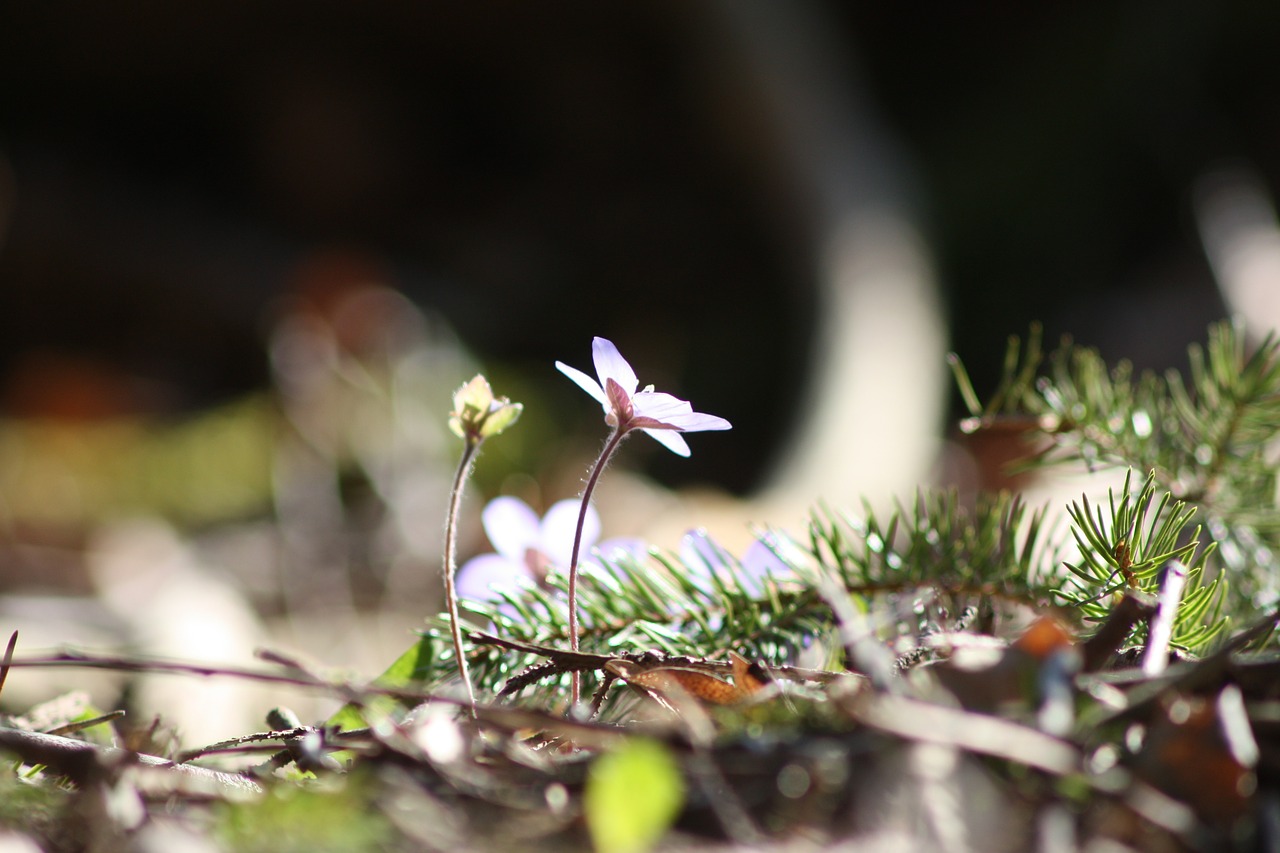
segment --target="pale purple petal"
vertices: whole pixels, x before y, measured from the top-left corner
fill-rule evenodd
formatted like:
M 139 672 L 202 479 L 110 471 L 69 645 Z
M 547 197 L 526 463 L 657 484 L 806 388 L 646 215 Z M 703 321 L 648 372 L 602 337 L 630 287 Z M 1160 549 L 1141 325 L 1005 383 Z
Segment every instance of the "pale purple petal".
M 770 574 L 776 577 L 785 574 L 790 574 L 792 570 L 785 560 L 777 554 L 778 545 L 765 540 L 756 540 L 747 548 L 741 561 L 744 569 L 758 576 L 766 574 Z
M 717 544 L 712 540 L 703 528 L 687 532 L 682 539 L 679 551 L 681 562 L 690 573 L 687 578 L 694 586 L 706 593 L 711 593 L 710 577 L 718 570 L 725 566 L 727 557 Z
M 767 543 L 757 540 L 747 548 L 741 560 L 743 588 L 748 594 L 759 597 L 763 592 L 763 581 L 770 576 L 776 578 L 790 573 L 790 569 Z
M 623 559 L 630 559 L 640 561 L 646 559 L 648 555 L 648 545 L 646 541 L 637 537 L 614 537 L 600 543 L 594 550 L 597 555 L 609 561 L 617 561 Z
M 629 537 L 615 537 L 604 541 L 595 548 L 586 564 L 607 572 L 616 578 L 623 579 L 626 574 L 616 566 L 621 561 L 643 562 L 648 557 L 648 545 L 643 539 Z
M 681 541 L 680 556 L 683 563 L 690 566 L 704 566 L 712 569 L 725 568 L 729 563 L 729 556 L 709 535 L 705 529 L 699 528 L 685 534 Z
M 581 501 L 575 498 L 559 501 L 550 508 L 542 520 L 539 540 L 541 549 L 551 560 L 554 565 L 567 569 L 571 560 L 573 543 Z M 600 535 L 601 525 L 598 513 L 594 507 L 589 504 L 584 522 L 580 554 L 587 554 Z
M 482 513 L 482 522 L 487 535 L 495 550 L 505 558 L 523 564 L 525 552 L 529 547 L 538 547 L 540 536 L 540 525 L 538 516 L 527 504 L 515 497 L 503 496 L 490 501 Z
M 497 554 L 484 554 L 467 561 L 459 571 L 456 580 L 456 591 L 461 598 L 473 601 L 487 601 L 494 602 L 502 599 L 494 589 L 516 590 L 519 586 L 522 578 L 529 577 L 522 563 L 507 559 Z
M 635 562 L 644 562 L 649 556 L 649 544 L 643 539 L 632 537 L 615 537 L 607 539 L 591 550 L 591 555 L 581 562 L 584 569 L 600 571 L 618 580 L 626 580 L 626 572 L 618 567 L 621 561 Z
M 687 443 L 681 437 L 679 432 L 672 429 L 642 429 L 646 434 L 679 456 L 686 457 L 691 456 L 691 451 Z
M 629 363 L 623 358 L 614 344 L 609 340 L 596 336 L 593 340 L 593 358 L 601 387 L 611 377 L 630 395 L 635 393 L 638 386 L 638 379 Z
M 608 412 L 609 404 L 603 388 L 597 381 L 583 372 L 564 363 L 558 361 L 554 363 L 558 370 L 568 377 L 600 403 Z

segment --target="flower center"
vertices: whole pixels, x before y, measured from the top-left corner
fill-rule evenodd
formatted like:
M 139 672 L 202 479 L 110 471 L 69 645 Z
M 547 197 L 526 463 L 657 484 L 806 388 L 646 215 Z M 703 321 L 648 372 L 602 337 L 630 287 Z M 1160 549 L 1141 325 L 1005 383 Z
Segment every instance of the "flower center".
M 545 587 L 548 574 L 554 567 L 554 563 L 548 555 L 536 548 L 531 547 L 524 550 L 524 563 L 535 583 L 541 587 Z

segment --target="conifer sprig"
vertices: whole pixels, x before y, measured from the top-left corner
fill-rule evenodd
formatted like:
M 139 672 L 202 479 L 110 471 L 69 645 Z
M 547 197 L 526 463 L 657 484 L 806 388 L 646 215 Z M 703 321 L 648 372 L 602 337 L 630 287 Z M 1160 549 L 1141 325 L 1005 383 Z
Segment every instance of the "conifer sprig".
M 1110 490 L 1106 507 L 1091 504 L 1087 497 L 1071 504 L 1072 534 L 1080 554 L 1076 562 L 1064 563 L 1070 574 L 1058 592 L 1060 600 L 1078 609 L 1085 621 L 1102 622 L 1113 608 L 1112 597 L 1127 587 L 1154 595 L 1159 589 L 1162 574 L 1174 560 L 1188 567 L 1188 575 L 1174 624 L 1173 645 L 1185 650 L 1198 650 L 1222 632 L 1229 622 L 1222 612 L 1227 580 L 1221 572 L 1208 582 L 1205 577 L 1206 563 L 1216 549 L 1216 542 L 1202 543 L 1202 527 L 1190 527 L 1197 509 L 1157 488 L 1154 476 L 1149 474 L 1140 488 L 1134 492 L 1130 470 L 1119 495 Z M 1133 642 L 1145 636 L 1146 624 L 1135 627 Z
M 1276 467 L 1265 463 L 1265 451 L 1280 430 L 1280 341 L 1270 335 L 1250 353 L 1240 330 L 1226 322 L 1211 326 L 1206 346 L 1189 346 L 1189 378 L 1174 370 L 1136 374 L 1127 360 L 1109 367 L 1095 349 L 1077 346 L 1068 339 L 1046 357 L 1043 353 L 1040 328 L 1033 326 L 1024 345 L 1017 335 L 1009 339 L 1002 378 L 988 405 L 981 405 L 961 361 L 953 355 L 949 361 L 972 417 L 964 424 L 969 431 L 991 425 L 1003 417 L 1027 418 L 1053 441 L 1032 460 L 1039 463 L 1075 462 L 1156 472 L 1157 482 L 1188 503 L 1206 503 L 1222 494 L 1255 497 L 1263 483 L 1259 471 Z M 1274 483 L 1274 470 L 1266 479 Z
M 1064 342 L 1048 356 L 1042 354 L 1039 329 L 1033 327 L 1025 345 L 1016 337 L 1010 339 L 1002 380 L 988 405 L 982 407 L 963 367 L 955 357 L 950 362 L 972 416 L 964 426 L 975 431 L 1011 417 L 1029 426 L 1031 434 L 1046 440 L 1041 449 L 1028 453 L 1027 465 L 1081 463 L 1090 468 L 1125 468 L 1151 472 L 1152 484 L 1168 493 L 1168 499 L 1195 511 L 1203 529 L 1207 573 L 1226 572 L 1231 582 L 1227 610 L 1240 615 L 1275 601 L 1274 577 L 1280 569 L 1280 515 L 1277 511 L 1276 439 L 1280 434 L 1280 342 L 1273 334 L 1251 349 L 1240 329 L 1226 322 L 1211 326 L 1206 344 L 1189 347 L 1187 376 L 1177 371 L 1136 373 L 1127 361 L 1109 367 L 1096 350 Z
M 861 518 L 825 510 L 815 515 L 810 531 L 814 554 L 835 570 L 850 592 L 870 595 L 926 588 L 956 600 L 988 596 L 1031 605 L 1049 600 L 1056 553 L 1045 534 L 1045 509 L 1030 511 L 1021 497 L 1006 492 L 979 495 L 972 507 L 966 506 L 955 491 L 921 491 L 909 506 L 898 505 L 883 522 L 869 507 Z

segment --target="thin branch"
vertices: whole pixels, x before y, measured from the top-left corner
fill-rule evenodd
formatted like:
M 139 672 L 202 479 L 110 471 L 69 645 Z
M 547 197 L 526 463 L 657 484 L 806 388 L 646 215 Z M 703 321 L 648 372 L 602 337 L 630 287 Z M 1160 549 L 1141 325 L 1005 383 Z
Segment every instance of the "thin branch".
M 175 786 L 185 790 L 195 783 L 217 793 L 228 795 L 260 794 L 263 790 L 257 783 L 241 775 L 190 765 L 177 764 L 167 759 L 144 753 L 136 753 L 113 747 L 103 747 L 80 740 L 45 733 L 0 727 L 0 748 L 13 753 L 25 764 L 45 766 L 54 773 L 82 785 L 99 778 L 104 770 L 134 764 L 173 775 Z
M 99 669 L 123 672 L 205 677 L 224 677 L 317 690 L 336 695 L 349 701 L 363 697 L 384 696 L 411 703 L 437 701 L 464 706 L 467 700 L 455 700 L 428 692 L 326 679 L 299 669 L 293 674 L 227 665 L 196 664 L 176 661 L 113 655 L 98 655 L 76 651 L 68 651 L 46 656 L 12 660 L 10 666 L 29 668 L 78 668 Z
M 184 751 L 177 756 L 176 763 L 183 764 L 207 755 L 244 751 L 245 747 L 253 746 L 255 750 L 268 749 L 275 750 L 280 748 L 281 744 L 268 744 L 264 741 L 280 741 L 283 745 L 307 735 L 324 734 L 321 729 L 311 726 L 300 725 L 288 729 L 254 733 L 217 742 L 200 748 Z
M 493 646 L 546 657 L 559 666 L 558 672 L 597 670 L 605 672 L 605 665 L 621 656 L 568 651 L 563 649 L 499 637 L 479 630 L 472 629 L 467 632 L 472 643 Z M 771 666 L 766 667 L 770 675 L 793 681 L 823 684 L 851 677 L 850 674 L 790 666 Z M 667 664 L 675 663 L 717 674 L 734 674 L 732 662 L 682 656 L 667 656 Z
M 1099 630 L 1082 644 L 1082 671 L 1087 673 L 1101 670 L 1120 648 L 1138 623 L 1155 612 L 1155 606 L 1147 595 L 1135 590 L 1127 590 L 1120 601 L 1112 610 Z

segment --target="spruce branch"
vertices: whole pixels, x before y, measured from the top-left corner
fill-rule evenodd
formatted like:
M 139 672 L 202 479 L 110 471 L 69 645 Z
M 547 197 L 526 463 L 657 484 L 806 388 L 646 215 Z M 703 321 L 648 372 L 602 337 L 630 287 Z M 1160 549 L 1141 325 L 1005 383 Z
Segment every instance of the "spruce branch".
M 1157 470 L 1158 483 L 1189 503 L 1206 502 L 1221 490 L 1240 492 L 1240 484 L 1252 481 L 1249 463 L 1266 459 L 1263 453 L 1280 428 L 1280 343 L 1271 335 L 1249 355 L 1241 331 L 1226 322 L 1210 327 L 1207 344 L 1189 346 L 1190 379 L 1175 371 L 1136 374 L 1127 360 L 1109 366 L 1095 349 L 1077 346 L 1068 339 L 1047 356 L 1042 352 L 1039 327 L 1033 327 L 1024 347 L 1017 335 L 1010 338 L 1002 378 L 988 405 L 981 407 L 963 364 L 953 355 L 950 362 L 972 416 L 963 426 L 968 432 L 986 428 L 1008 418 L 1023 419 L 1053 440 L 1034 460 L 1038 463 L 1082 462 L 1088 465 Z
M 1224 571 L 1230 583 L 1225 608 L 1239 616 L 1275 602 L 1277 591 L 1272 579 L 1280 568 L 1280 515 L 1277 511 L 1276 437 L 1280 434 L 1280 341 L 1272 334 L 1251 350 L 1240 328 L 1225 322 L 1210 327 L 1206 343 L 1189 347 L 1187 375 L 1176 371 L 1136 373 L 1128 361 L 1109 366 L 1096 351 L 1065 341 L 1047 357 L 1041 353 L 1038 329 L 1033 329 L 1026 344 L 1011 337 L 1002 381 L 987 406 L 981 406 L 960 360 L 952 358 L 952 366 L 972 415 L 962 426 L 969 431 L 995 427 L 1011 419 L 1028 427 L 1030 434 L 1042 441 L 1041 449 L 1028 452 L 1027 465 L 1082 464 L 1088 468 L 1116 468 L 1152 472 L 1153 483 L 1198 516 L 1206 542 L 1218 545 L 1205 567 L 1210 576 Z M 1083 534 L 1091 525 L 1076 524 Z M 1213 606 L 1197 599 L 1208 610 Z
M 1007 492 L 979 495 L 972 506 L 965 505 L 955 491 L 920 491 L 911 505 L 898 505 L 883 522 L 869 507 L 861 518 L 822 509 L 811 524 L 811 545 L 815 557 L 836 573 L 851 593 L 866 595 L 897 593 L 928 589 L 950 600 L 950 613 L 961 614 L 969 598 L 988 597 L 1031 605 L 1048 601 L 1053 589 L 1057 549 L 1046 534 L 1044 507 L 1030 512 L 1021 497 Z
M 1056 595 L 1064 603 L 1079 610 L 1085 622 L 1103 623 L 1114 609 L 1113 597 L 1128 589 L 1158 598 L 1163 574 L 1172 563 L 1185 566 L 1186 575 L 1172 624 L 1171 645 L 1181 649 L 1196 649 L 1205 645 L 1228 626 L 1220 610 L 1226 581 L 1221 573 L 1206 582 L 1205 565 L 1218 546 L 1213 542 L 1201 543 L 1202 527 L 1190 525 L 1198 510 L 1157 487 L 1154 471 L 1135 490 L 1130 470 L 1119 494 L 1109 490 L 1106 507 L 1093 505 L 1086 496 L 1070 505 L 1071 532 L 1079 552 L 1077 561 L 1064 563 L 1070 573 Z M 1135 642 L 1147 636 L 1145 622 L 1132 627 Z

